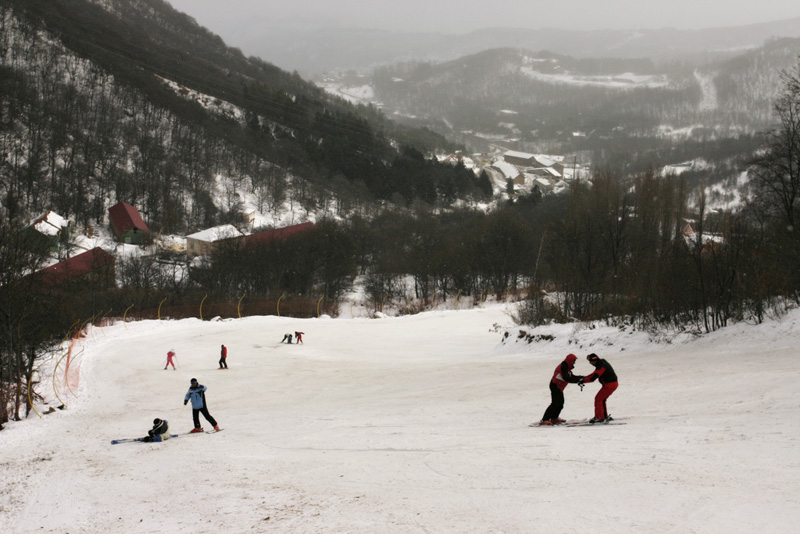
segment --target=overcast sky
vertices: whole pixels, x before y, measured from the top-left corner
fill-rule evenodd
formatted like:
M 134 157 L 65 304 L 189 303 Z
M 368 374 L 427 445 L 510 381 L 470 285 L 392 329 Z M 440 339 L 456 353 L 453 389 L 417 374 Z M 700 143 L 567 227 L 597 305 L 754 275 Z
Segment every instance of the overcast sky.
M 795 0 L 261 0 L 167 0 L 177 9 L 194 17 L 198 23 L 234 44 L 237 32 L 251 33 L 255 28 L 301 26 L 310 28 L 331 27 L 352 27 L 390 30 L 450 33 L 464 33 L 477 29 L 491 27 L 570 28 L 579 30 L 664 28 L 695 29 L 725 26 L 735 26 L 800 17 L 800 1 Z

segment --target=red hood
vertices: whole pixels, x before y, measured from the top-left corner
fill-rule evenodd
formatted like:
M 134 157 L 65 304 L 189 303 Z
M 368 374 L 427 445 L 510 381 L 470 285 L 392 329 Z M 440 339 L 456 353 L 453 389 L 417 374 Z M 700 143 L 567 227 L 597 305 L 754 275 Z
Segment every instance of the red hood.
M 568 367 L 573 368 L 577 360 L 577 356 L 573 354 L 569 354 L 565 359 L 565 362 L 570 366 Z

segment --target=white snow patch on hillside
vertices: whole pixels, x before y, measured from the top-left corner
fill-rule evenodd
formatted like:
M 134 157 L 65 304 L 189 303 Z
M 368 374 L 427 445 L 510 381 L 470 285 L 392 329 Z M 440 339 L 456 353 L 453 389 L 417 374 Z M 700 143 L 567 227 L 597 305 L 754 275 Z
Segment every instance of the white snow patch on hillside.
M 718 108 L 718 103 L 717 92 L 713 75 L 706 75 L 696 70 L 694 72 L 694 76 L 702 91 L 702 98 L 698 106 L 701 111 L 712 111 Z
M 206 110 L 218 115 L 232 119 L 243 125 L 245 124 L 245 113 L 243 109 L 228 102 L 220 99 L 194 90 L 170 80 L 156 75 L 162 82 L 173 90 L 178 96 L 196 102 Z
M 375 103 L 375 93 L 373 88 L 369 85 L 364 85 L 351 87 L 345 86 L 335 83 L 326 82 L 317 84 L 327 92 L 342 98 L 347 101 L 354 104 L 362 104 Z
M 629 89 L 647 87 L 651 88 L 658 87 L 665 87 L 670 85 L 669 79 L 662 75 L 639 75 L 632 73 L 627 73 L 615 75 L 580 75 L 568 73 L 553 74 L 540 72 L 533 68 L 521 66 L 520 71 L 525 75 L 533 79 L 556 84 L 604 87 L 615 89 Z

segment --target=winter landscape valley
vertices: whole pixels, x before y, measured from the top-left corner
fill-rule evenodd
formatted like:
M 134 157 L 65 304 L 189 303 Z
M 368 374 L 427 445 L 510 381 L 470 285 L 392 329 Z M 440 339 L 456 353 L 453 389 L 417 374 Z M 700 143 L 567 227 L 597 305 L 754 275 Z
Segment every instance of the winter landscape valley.
M 785 0 L 670 2 L 663 9 L 626 0 L 606 4 L 534 2 L 280 2 L 262 0 L 0 0 L 0 534 L 241 534 L 787 534 L 800 531 L 800 232 L 800 6 Z M 608 361 L 620 382 L 606 404 L 613 421 L 589 425 L 601 384 L 577 379 L 594 371 L 591 353 Z M 564 424 L 540 425 L 563 376 L 575 358 L 574 381 L 565 386 Z M 188 399 L 195 380 L 204 386 L 209 415 L 198 433 Z M 143 439 L 165 420 L 171 437 L 158 443 Z
M 515 304 L 496 303 L 473 309 L 436 310 L 405 317 L 352 317 L 304 319 L 264 316 L 227 320 L 141 321 L 94 328 L 75 344 L 69 374 L 48 377 L 68 408 L 8 425 L 0 434 L 0 524 L 4 533 L 100 533 L 140 531 L 170 533 L 264 532 L 433 533 L 793 533 L 800 518 L 797 493 L 800 482 L 800 391 L 797 387 L 800 309 L 758 325 L 739 323 L 704 336 L 674 335 L 656 342 L 643 332 L 594 324 L 551 325 L 520 331 L 509 318 Z M 575 372 L 588 375 L 590 351 L 608 359 L 619 375 L 620 387 L 608 402 L 609 412 L 625 425 L 532 428 L 549 403 L 548 383 L 556 366 L 571 352 L 579 357 Z M 209 410 L 224 431 L 214 434 L 185 435 L 192 428 L 191 409 L 182 403 L 191 377 L 206 385 Z M 590 417 L 597 384 L 566 388 L 565 419 Z M 112 439 L 144 436 L 154 417 L 166 419 L 176 437 L 162 443 L 111 443 Z M 281 344 L 284 332 L 305 331 L 304 344 Z M 219 346 L 227 345 L 230 370 L 218 370 Z M 178 370 L 162 368 L 169 349 L 176 351 Z M 50 405 L 60 404 L 52 394 L 45 394 Z

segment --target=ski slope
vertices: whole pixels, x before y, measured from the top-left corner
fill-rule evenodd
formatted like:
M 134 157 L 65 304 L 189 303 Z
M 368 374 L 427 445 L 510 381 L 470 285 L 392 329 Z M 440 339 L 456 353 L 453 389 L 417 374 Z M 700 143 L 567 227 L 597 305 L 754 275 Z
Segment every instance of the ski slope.
M 92 330 L 80 344 L 80 382 L 73 394 L 64 391 L 66 410 L 8 425 L 0 437 L 0 533 L 155 533 L 617 533 L 794 533 L 800 520 L 800 373 L 800 312 L 757 326 L 740 324 L 698 339 L 674 337 L 671 343 L 652 344 L 642 332 L 598 326 L 557 325 L 524 331 L 555 336 L 553 340 L 530 344 L 519 338 L 508 314 L 510 304 L 470 310 L 434 311 L 407 317 L 294 319 L 256 316 L 238 320 L 138 322 Z M 629 417 L 624 426 L 530 428 L 549 403 L 548 383 L 555 367 L 570 351 L 579 355 L 576 374 L 592 371 L 584 356 L 594 351 L 610 361 L 620 378 L 620 387 L 607 404 L 612 415 Z M 111 439 L 144 436 L 156 417 L 167 419 L 173 434 L 191 429 L 191 409 L 182 402 L 193 376 L 207 386 L 208 407 L 224 432 L 177 437 L 164 443 L 109 443 Z M 597 382 L 583 390 L 568 386 L 563 418 L 590 418 Z M 279 344 L 284 332 L 304 330 L 305 345 Z M 216 370 L 221 343 L 228 347 L 229 371 Z M 163 370 L 167 350 L 176 350 L 179 370 Z

